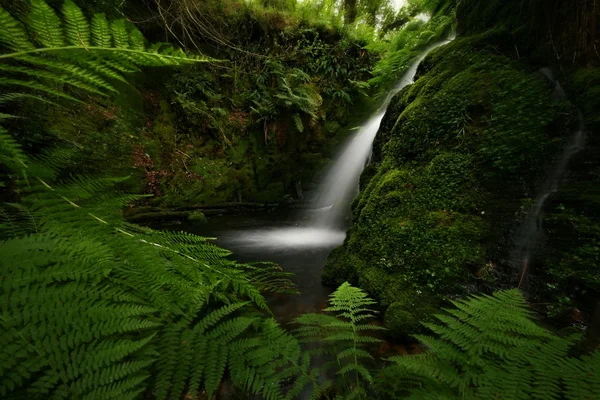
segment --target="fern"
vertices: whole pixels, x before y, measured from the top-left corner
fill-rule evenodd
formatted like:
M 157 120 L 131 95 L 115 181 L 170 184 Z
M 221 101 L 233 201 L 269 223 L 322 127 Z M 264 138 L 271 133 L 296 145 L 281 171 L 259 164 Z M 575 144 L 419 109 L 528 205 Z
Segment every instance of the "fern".
M 273 265 L 240 265 L 226 258 L 230 253 L 207 242 L 205 238 L 185 233 L 159 232 L 122 222 L 121 207 L 140 197 L 121 195 L 116 188 L 125 178 L 77 176 L 66 178 L 70 152 L 61 149 L 32 159 L 6 130 L 0 128 L 0 163 L 10 171 L 23 171 L 23 178 L 9 176 L 21 203 L 0 207 L 0 268 L 4 280 L 0 292 L 0 397 L 40 399 L 50 398 L 113 399 L 140 398 L 146 391 L 161 399 L 216 392 L 228 370 L 234 384 L 270 399 L 286 397 L 282 381 L 296 381 L 294 389 L 316 381 L 317 374 L 294 338 L 287 334 L 271 319 L 261 317 L 268 310 L 262 291 L 289 292 L 295 290 L 287 275 Z M 61 18 L 42 0 L 33 0 L 26 21 L 31 41 L 19 21 L 0 8 L 0 21 L 6 29 L 0 30 L 0 42 L 13 52 L 0 55 L 0 87 L 21 89 L 20 93 L 5 91 L 0 97 L 0 107 L 25 99 L 53 104 L 60 100 L 80 102 L 82 92 L 108 96 L 119 89 L 114 83 L 143 66 L 178 65 L 205 59 L 191 57 L 167 45 L 147 46 L 141 33 L 123 21 L 108 22 L 103 15 L 94 16 L 91 25 L 73 1 L 65 1 Z
M 0 66 L 7 76 L 0 82 L 0 86 L 17 86 L 48 95 L 57 95 L 56 87 L 43 80 L 39 82 L 21 79 L 21 75 L 28 75 L 33 78 L 48 79 L 56 84 L 65 85 L 99 94 L 108 94 L 117 90 L 114 85 L 114 79 L 122 80 L 122 73 L 136 70 L 136 66 L 153 66 L 174 65 L 209 60 L 201 57 L 191 57 L 167 45 L 146 48 L 142 34 L 134 27 L 120 20 L 109 23 L 102 14 L 94 15 L 91 25 L 80 9 L 70 0 L 66 1 L 62 8 L 63 23 L 55 11 L 42 0 L 32 0 L 29 16 L 25 19 L 39 48 L 27 36 L 22 26 L 7 12 L 0 7 L 0 21 L 9 28 L 0 32 L 0 41 L 15 52 L 0 54 Z M 130 42 L 136 45 L 130 46 Z
M 447 310 L 446 314 L 436 316 L 443 324 L 426 324 L 437 336 L 415 336 L 430 350 L 424 354 L 390 358 L 398 365 L 394 370 L 398 375 L 398 381 L 410 390 L 409 398 L 422 399 L 456 398 L 473 399 L 503 398 L 518 399 L 538 398 L 543 399 L 590 399 L 600 397 L 600 376 L 587 372 L 599 367 L 598 351 L 583 358 L 570 357 L 569 353 L 579 336 L 559 337 L 532 322 L 532 314 L 520 292 L 516 289 L 497 293 L 492 296 L 478 296 L 468 300 L 454 302 L 455 309 Z
M 22 151 L 20 146 L 7 131 L 0 126 L 0 164 L 3 164 L 14 170 L 19 170 L 26 166 L 26 162 L 27 158 Z
M 92 44 L 97 47 L 110 47 L 112 43 L 112 38 L 110 30 L 109 24 L 104 14 L 95 14 L 93 17 L 91 26 L 92 38 Z
M 33 213 L 39 234 L 22 236 L 25 229 L 13 229 L 12 238 L 0 243 L 0 250 L 10 257 L 3 257 L 0 267 L 6 277 L 0 296 L 3 315 L 3 359 L 7 362 L 0 365 L 0 394 L 9 398 L 24 390 L 30 398 L 42 398 L 60 392 L 72 397 L 132 398 L 149 385 L 158 398 L 177 398 L 190 388 L 215 393 L 227 368 L 235 369 L 239 379 L 235 383 L 256 393 L 264 392 L 277 393 L 269 398 L 284 397 L 278 390 L 282 371 L 287 371 L 300 355 L 298 343 L 276 325 L 268 325 L 268 337 L 256 318 L 243 315 L 253 306 L 266 307 L 259 291 L 235 264 L 227 259 L 228 252 L 206 243 L 205 239 L 190 234 L 158 232 L 121 223 L 119 209 L 130 197 L 117 198 L 110 188 L 120 180 L 78 177 L 65 186 L 52 186 L 44 181 L 32 186 L 24 202 Z M 255 299 L 255 303 L 232 301 L 240 297 Z M 243 353 L 230 353 L 230 348 L 245 348 Z M 273 335 L 280 337 L 278 348 L 273 345 Z M 10 218 L 13 225 L 24 224 L 17 218 Z M 259 365 L 258 361 L 272 365 Z
M 320 314 L 305 314 L 299 317 L 294 321 L 301 326 L 295 332 L 301 342 L 328 346 L 324 349 L 317 349 L 318 353 L 330 354 L 335 357 L 335 364 L 336 374 L 353 378 L 353 382 L 349 384 L 345 391 L 344 398 L 348 399 L 359 398 L 366 398 L 364 383 L 372 383 L 373 377 L 363 362 L 374 359 L 369 352 L 364 349 L 365 345 L 381 342 L 381 340 L 366 334 L 367 331 L 385 329 L 379 326 L 365 323 L 366 320 L 374 318 L 374 311 L 368 308 L 376 303 L 360 289 L 352 286 L 346 282 L 339 287 L 330 297 L 329 306 L 323 311 L 334 312 L 336 316 Z
M 31 41 L 23 26 L 5 10 L 0 7 L 0 42 L 13 52 L 0 54 L 0 89 L 4 92 L 0 98 L 0 107 L 7 106 L 12 102 L 26 97 L 52 103 L 47 97 L 78 102 L 78 96 L 70 92 L 80 90 L 102 96 L 107 96 L 118 92 L 115 81 L 127 82 L 123 74 L 137 70 L 137 66 L 154 66 L 175 65 L 208 60 L 200 57 L 191 57 L 167 45 L 145 48 L 142 34 L 131 25 L 128 30 L 124 21 L 115 21 L 110 25 L 102 14 L 94 15 L 91 26 L 80 9 L 71 0 L 67 0 L 62 7 L 63 23 L 53 8 L 42 0 L 32 0 L 29 13 L 24 19 L 32 37 Z M 16 143 L 6 135 L 6 130 L 0 130 L 0 162 L 14 168 L 22 168 L 25 163 L 15 147 Z M 130 41 L 136 45 L 132 48 L 128 45 Z M 73 89 L 66 93 L 65 87 Z
M 66 26 L 66 35 L 68 43 L 75 46 L 79 45 L 86 46 L 90 46 L 90 27 L 86 18 L 81 10 L 70 0 L 66 0 L 63 7 L 63 14 Z
M 65 46 L 65 42 L 63 29 L 61 21 L 52 8 L 42 0 L 31 0 L 31 10 L 28 19 L 28 25 L 31 29 L 36 41 L 44 47 L 48 48 Z

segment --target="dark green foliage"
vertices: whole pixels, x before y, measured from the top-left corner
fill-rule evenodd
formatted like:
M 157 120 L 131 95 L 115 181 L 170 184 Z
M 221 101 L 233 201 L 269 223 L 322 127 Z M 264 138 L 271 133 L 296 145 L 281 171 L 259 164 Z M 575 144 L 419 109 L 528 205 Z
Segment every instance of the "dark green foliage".
M 125 81 L 122 75 L 138 70 L 138 66 L 155 66 L 174 65 L 207 60 L 196 57 L 191 57 L 167 45 L 147 47 L 141 34 L 138 30 L 122 21 L 113 24 L 111 29 L 101 13 L 94 16 L 91 26 L 74 2 L 68 1 L 62 6 L 63 23 L 54 10 L 41 0 L 33 0 L 30 5 L 29 14 L 23 18 L 24 24 L 0 7 L 0 24 L 8 28 L 0 30 L 0 41 L 6 51 L 0 54 L 0 85 L 5 91 L 1 98 L 0 107 L 7 108 L 10 113 L 14 103 L 24 100 L 36 101 L 47 104 L 51 101 L 68 100 L 79 103 L 78 94 L 87 93 L 103 97 L 116 94 L 120 83 Z M 13 139 L 1 133 L 2 161 L 13 166 L 23 161 Z M 34 41 L 28 37 L 26 26 Z M 2 114 L 6 118 L 12 114 Z
M 569 79 L 569 87 L 572 91 L 572 96 L 583 115 L 586 125 L 590 131 L 597 131 L 600 127 L 600 118 L 596 112 L 600 107 L 600 67 L 593 68 L 589 67 L 579 69 L 573 72 Z
M 389 371 L 396 374 L 397 381 L 384 384 L 386 391 L 398 394 L 409 392 L 407 396 L 400 396 L 395 398 L 432 399 L 489 399 L 493 398 L 520 399 L 592 399 L 600 396 L 600 376 L 595 372 L 600 366 L 600 351 L 578 358 L 568 355 L 579 336 L 559 337 L 534 323 L 524 298 L 517 289 L 497 293 L 493 296 L 480 296 L 453 303 L 455 307 L 444 314 L 435 316 L 441 322 L 425 324 L 436 336 L 416 336 L 428 348 L 426 353 L 414 356 L 392 357 L 396 365 Z
M 375 67 L 373 72 L 375 77 L 370 80 L 369 83 L 383 89 L 393 86 L 418 55 L 422 51 L 429 45 L 444 38 L 450 32 L 452 21 L 450 17 L 443 15 L 439 15 L 433 20 L 426 23 L 419 20 L 412 21 L 397 34 L 387 46 L 388 47 L 385 54 Z M 379 42 L 372 45 L 374 49 L 382 45 Z
M 396 336 L 408 335 L 413 334 L 422 330 L 422 322 L 430 321 L 430 315 L 439 310 L 439 306 L 434 299 L 430 298 L 426 293 L 424 296 L 421 290 L 416 290 L 406 291 L 402 293 L 392 292 L 399 289 L 397 283 L 395 282 L 390 288 L 384 292 L 385 302 L 394 301 L 386 308 L 384 316 L 384 323 L 391 335 Z
M 269 312 L 261 292 L 289 293 L 295 291 L 286 274 L 273 264 L 240 265 L 228 259 L 229 252 L 211 245 L 202 237 L 184 233 L 160 232 L 123 223 L 120 209 L 140 196 L 121 196 L 119 188 L 127 178 L 95 178 L 83 175 L 69 176 L 73 150 L 61 145 L 33 158 L 24 152 L 9 133 L 2 130 L 1 164 L 8 169 L 7 181 L 19 202 L 0 207 L 0 244 L 3 285 L 0 291 L 1 331 L 0 395 L 4 398 L 117 398 L 140 398 L 143 392 L 159 399 L 176 398 L 206 392 L 209 397 L 218 390 L 227 370 L 233 384 L 252 393 L 263 393 L 266 398 L 283 398 L 280 383 L 298 378 L 302 387 L 307 377 L 315 375 L 296 341 L 264 314 Z M 65 3 L 64 14 L 67 36 L 63 35 L 60 18 L 44 2 L 34 1 L 27 22 L 43 47 L 35 48 L 12 17 L 3 10 L 0 16 L 15 32 L 2 41 L 13 49 L 27 51 L 26 63 L 13 68 L 15 58 L 21 60 L 22 51 L 0 55 L 1 68 L 17 75 L 3 84 L 28 88 L 33 94 L 3 94 L 4 102 L 31 96 L 46 102 L 44 95 L 81 102 L 83 93 L 106 95 L 115 90 L 113 80 L 124 80 L 123 74 L 141 65 L 174 65 L 195 60 L 182 53 L 146 51 L 141 34 L 124 31 L 125 22 L 108 22 L 97 14 L 90 29 L 78 8 L 71 2 Z M 65 46 L 65 37 L 75 44 L 75 35 L 82 45 L 66 46 L 65 51 L 50 46 Z M 71 90 L 55 86 L 56 82 L 71 84 Z M 20 78 L 20 74 L 38 78 L 39 82 Z M 88 29 L 91 33 L 91 46 L 87 46 Z M 53 53 L 52 59 L 42 55 Z
M 456 14 L 458 22 L 458 30 L 461 35 L 475 34 L 502 27 L 512 33 L 503 44 L 511 47 L 518 57 L 532 57 L 537 60 L 543 60 L 543 65 L 558 63 L 599 66 L 600 56 L 595 46 L 600 34 L 598 30 L 598 13 L 594 0 L 534 0 L 526 2 L 518 0 L 492 0 L 484 2 L 476 0 L 463 0 L 457 2 Z
M 420 65 L 415 83 L 395 96 L 383 121 L 374 145 L 373 156 L 374 163 L 367 171 L 368 177 L 361 179 L 362 191 L 352 204 L 354 224 L 341 250 L 336 250 L 327 262 L 323 280 L 334 284 L 349 278 L 378 299 L 385 308 L 398 300 L 402 293 L 420 290 L 427 302 L 437 303 L 442 296 L 473 290 L 476 285 L 490 284 L 495 278 L 494 264 L 502 237 L 512 227 L 511 222 L 521 206 L 520 198 L 533 196 L 522 181 L 532 184 L 539 170 L 560 148 L 565 139 L 569 117 L 565 118 L 574 109 L 568 104 L 552 101 L 552 91 L 542 75 L 490 50 L 490 44 L 500 40 L 503 32 L 491 32 L 483 36 L 462 38 L 433 51 Z M 407 309 L 416 318 L 423 318 L 421 310 Z
M 600 107 L 600 68 L 581 68 L 570 73 L 566 85 L 570 97 L 574 99 L 582 118 L 577 124 L 583 123 L 587 134 L 586 146 L 572 161 L 569 166 L 570 173 L 568 180 L 548 204 L 544 221 L 544 233 L 547 239 L 546 246 L 537 253 L 539 260 L 535 273 L 538 277 L 540 283 L 536 285 L 535 296 L 548 305 L 545 309 L 548 315 L 563 323 L 574 318 L 581 321 L 581 315 L 588 316 L 594 312 L 593 305 L 600 294 L 600 282 L 598 278 L 598 265 L 600 265 L 600 233 L 599 227 L 600 194 L 598 190 L 600 183 L 600 167 L 597 156 L 600 143 L 594 133 L 600 128 L 600 122 L 597 111 Z
M 274 327 L 267 327 L 270 322 L 243 312 L 251 304 L 240 299 L 247 298 L 258 308 L 267 309 L 259 291 L 290 287 L 276 269 L 239 265 L 226 259 L 228 252 L 206 243 L 206 239 L 183 233 L 162 233 L 123 224 L 117 207 L 112 213 L 110 209 L 129 200 L 116 198 L 109 190 L 116 180 L 78 179 L 68 186 L 51 187 L 44 181 L 33 187 L 25 202 L 36 223 L 29 236 L 21 236 L 3 241 L 1 268 L 6 279 L 2 292 L 3 323 L 2 393 L 9 398 L 45 398 L 51 394 L 58 397 L 98 398 L 134 398 L 148 386 L 159 398 L 172 398 L 202 388 L 210 393 L 215 391 L 223 378 L 225 367 L 237 369 L 236 383 L 243 387 L 247 384 L 244 372 L 265 355 L 249 351 L 272 340 Z M 266 387 L 254 383 L 253 391 L 272 390 L 273 382 L 278 382 L 275 370 L 254 372 Z M 293 341 L 282 338 L 286 354 L 294 356 Z M 230 353 L 228 349 L 237 347 L 246 351 Z
M 301 326 L 296 330 L 296 335 L 301 342 L 313 344 L 316 348 L 311 349 L 312 353 L 329 355 L 336 360 L 329 365 L 337 374 L 343 377 L 347 387 L 336 389 L 345 392 L 342 398 L 349 399 L 366 398 L 366 385 L 372 383 L 373 379 L 371 374 L 367 368 L 365 362 L 373 359 L 365 347 L 369 344 L 380 342 L 380 340 L 365 333 L 369 331 L 385 329 L 379 326 L 365 323 L 366 320 L 374 318 L 374 311 L 368 308 L 375 304 L 361 289 L 353 287 L 345 281 L 330 297 L 329 306 L 323 311 L 336 313 L 335 317 L 324 314 L 303 314 L 294 321 Z M 321 391 L 332 383 L 328 382 L 321 387 Z
M 321 24 L 314 20 L 300 17 L 300 3 L 296 14 L 281 9 L 231 2 L 232 8 L 220 7 L 217 3 L 207 2 L 193 6 L 205 12 L 206 18 L 228 26 L 236 25 L 236 30 L 226 32 L 233 48 L 219 46 L 208 50 L 216 57 L 229 60 L 227 64 L 197 64 L 182 69 L 163 85 L 151 85 L 160 92 L 160 100 L 147 104 L 153 125 L 146 128 L 146 135 L 155 138 L 157 124 L 164 137 L 169 137 L 169 150 L 157 151 L 156 143 L 144 143 L 143 150 L 151 158 L 155 175 L 160 174 L 162 197 L 152 201 L 164 206 L 174 206 L 242 201 L 265 203 L 281 202 L 285 195 L 292 198 L 303 197 L 300 188 L 306 187 L 327 161 L 329 155 L 351 127 L 368 114 L 373 102 L 364 95 L 371 93 L 366 82 L 378 55 L 364 48 L 368 40 L 335 24 Z M 193 33 L 194 41 L 213 40 L 203 31 Z M 160 75 L 147 81 L 164 81 L 164 76 Z M 168 110 L 161 106 L 161 99 L 171 105 Z M 184 13 L 180 19 L 185 20 L 190 16 Z

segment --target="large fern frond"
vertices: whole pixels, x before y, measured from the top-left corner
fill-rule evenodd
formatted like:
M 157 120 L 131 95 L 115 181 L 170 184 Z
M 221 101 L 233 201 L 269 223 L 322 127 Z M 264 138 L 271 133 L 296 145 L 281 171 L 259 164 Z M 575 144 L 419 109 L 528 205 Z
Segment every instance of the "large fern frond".
M 53 8 L 42 0 L 32 0 L 28 15 L 20 20 L 24 20 L 33 40 L 29 40 L 25 27 L 0 6 L 0 43 L 13 52 L 0 54 L 0 90 L 4 91 L 0 98 L 0 115 L 8 117 L 11 113 L 2 113 L 2 108 L 13 102 L 26 97 L 52 103 L 59 100 L 79 101 L 81 91 L 100 96 L 109 96 L 118 92 L 117 82 L 128 82 L 124 75 L 145 66 L 171 66 L 207 60 L 196 56 L 190 56 L 167 45 L 146 47 L 142 34 L 135 28 L 128 29 L 124 20 L 109 23 L 102 14 L 95 15 L 90 25 L 80 8 L 71 0 L 66 0 L 62 8 L 63 23 Z M 16 142 L 9 140 L 4 130 L 0 145 L 3 164 L 22 171 L 22 156 L 18 154 Z
M 336 374 L 341 375 L 353 383 L 343 388 L 344 398 L 366 398 L 364 384 L 370 384 L 373 379 L 371 373 L 364 363 L 373 357 L 363 346 L 381 342 L 378 338 L 368 335 L 367 331 L 381 330 L 385 328 L 363 322 L 374 317 L 375 312 L 367 307 L 376 303 L 363 291 L 345 282 L 330 296 L 329 305 L 324 311 L 335 313 L 335 316 L 322 314 L 305 314 L 299 317 L 295 321 L 299 326 L 295 333 L 301 342 L 308 343 L 319 346 L 326 346 L 325 350 L 317 354 L 328 354 L 334 357 L 335 362 L 327 364 L 335 369 Z
M 27 167 L 27 158 L 20 146 L 8 132 L 0 125 L 0 164 L 4 164 L 11 169 L 17 171 L 22 170 Z
M 106 398 L 127 398 L 136 394 L 150 382 L 159 398 L 178 398 L 191 389 L 215 392 L 223 380 L 226 369 L 235 370 L 241 379 L 235 382 L 245 388 L 248 384 L 245 373 L 252 373 L 252 385 L 247 387 L 255 393 L 270 392 L 269 399 L 283 396 L 277 389 L 283 379 L 282 375 L 298 358 L 298 343 L 276 325 L 269 325 L 269 329 L 251 329 L 257 317 L 247 317 L 240 312 L 253 304 L 238 301 L 219 306 L 215 300 L 242 297 L 256 299 L 255 305 L 265 307 L 257 287 L 226 256 L 230 253 L 210 244 L 205 239 L 186 233 L 157 232 L 123 223 L 119 210 L 130 198 L 115 196 L 111 187 L 121 180 L 113 178 L 92 179 L 88 177 L 75 177 L 59 187 L 38 178 L 39 184 L 30 186 L 25 202 L 36 215 L 37 228 L 48 235 L 38 239 L 38 235 L 10 240 L 4 244 L 15 257 L 27 258 L 34 266 L 49 264 L 48 277 L 21 270 L 26 265 L 8 257 L 1 266 L 9 279 L 6 284 L 15 286 L 14 291 L 0 293 L 0 298 L 9 299 L 18 312 L 14 318 L 15 329 L 22 331 L 22 324 L 42 313 L 33 301 L 29 303 L 33 309 L 20 309 L 21 300 L 45 292 L 66 304 L 77 303 L 89 311 L 84 319 L 77 314 L 67 321 L 55 314 L 30 326 L 31 332 L 41 330 L 48 336 L 48 329 L 57 330 L 56 344 L 51 340 L 48 345 L 61 348 L 65 373 L 56 377 L 45 372 L 48 357 L 57 361 L 59 353 L 44 353 L 35 362 L 41 369 L 29 370 L 26 365 L 6 364 L 5 371 L 14 367 L 25 374 L 0 383 L 5 394 L 23 386 L 31 398 L 42 398 L 65 384 L 63 391 L 68 396 L 95 398 L 100 392 Z M 90 369 L 72 354 L 84 354 L 98 351 L 99 355 L 89 361 L 100 363 L 86 375 L 70 374 L 69 369 Z M 80 290 L 93 298 L 88 301 L 53 289 L 57 282 L 74 290 L 68 294 L 77 297 Z M 55 313 L 68 312 L 49 298 L 39 299 Z M 14 336 L 0 337 L 10 349 L 23 346 Z M 124 318 L 139 318 L 137 323 L 116 319 L 109 323 L 97 318 L 111 318 L 113 312 Z M 120 297 L 103 304 L 100 293 L 112 293 L 116 290 Z M 41 374 L 46 389 L 38 393 L 38 382 L 31 379 Z M 61 337 L 67 334 L 82 340 L 61 344 Z M 103 335 L 107 338 L 101 348 L 89 347 Z M 229 349 L 237 346 L 248 352 L 231 354 Z M 95 301 L 106 310 L 95 312 Z M 280 346 L 272 346 L 276 337 L 280 338 Z M 270 367 L 256 364 L 260 358 Z M 75 320 L 86 327 L 82 332 Z M 103 361 L 104 353 L 112 362 Z M 229 294 L 220 297 L 217 292 Z M 53 176 L 51 171 L 42 175 Z
M 123 73 L 136 70 L 136 66 L 167 66 L 208 60 L 197 56 L 190 56 L 167 45 L 146 48 L 142 34 L 134 28 L 128 30 L 125 20 L 119 20 L 109 23 L 102 14 L 95 15 L 90 26 L 82 11 L 70 0 L 65 1 L 62 10 L 65 25 L 53 9 L 42 0 L 32 0 L 29 14 L 26 21 L 34 39 L 42 46 L 36 47 L 29 41 L 23 28 L 9 13 L 0 7 L 0 21 L 8 28 L 0 32 L 0 41 L 15 52 L 0 54 L 0 65 L 7 76 L 0 82 L 0 86 L 17 86 L 54 95 L 59 90 L 44 80 L 49 79 L 59 85 L 68 84 L 75 88 L 98 94 L 108 94 L 116 91 L 114 80 L 124 81 Z M 28 82 L 36 78 L 41 79 L 37 82 Z M 30 77 L 26 81 L 23 75 Z
M 470 299 L 453 302 L 456 308 L 448 310 L 446 314 L 436 316 L 441 323 L 426 324 L 437 336 L 416 336 L 430 351 L 421 355 L 390 358 L 400 367 L 399 374 L 402 379 L 420 383 L 412 388 L 410 398 L 469 398 L 552 399 L 571 398 L 594 398 L 600 396 L 600 376 L 582 372 L 597 367 L 598 352 L 582 359 L 570 357 L 569 352 L 579 336 L 559 337 L 536 324 L 523 296 L 516 289 L 496 293 L 492 296 L 475 296 Z M 585 390 L 587 394 L 580 397 L 573 392 L 578 390 L 572 382 L 578 382 L 576 386 Z

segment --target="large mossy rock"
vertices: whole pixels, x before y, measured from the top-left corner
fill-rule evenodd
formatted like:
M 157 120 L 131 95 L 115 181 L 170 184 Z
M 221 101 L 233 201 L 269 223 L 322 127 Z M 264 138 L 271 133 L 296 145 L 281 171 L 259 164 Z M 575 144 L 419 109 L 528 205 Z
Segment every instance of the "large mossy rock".
M 361 192 L 352 204 L 353 224 L 342 247 L 331 253 L 323 274 L 324 283 L 337 284 L 348 280 L 365 289 L 387 307 L 386 320 L 397 331 L 398 314 L 422 314 L 424 310 L 398 305 L 399 297 L 408 291 L 419 291 L 422 301 L 437 302 L 449 294 L 467 293 L 495 278 L 495 265 L 505 263 L 509 252 L 502 239 L 513 226 L 525 200 L 533 197 L 537 175 L 561 149 L 573 120 L 574 109 L 570 104 L 553 99 L 553 85 L 536 67 L 502 54 L 495 45 L 510 40 L 503 31 L 493 31 L 485 34 L 457 40 L 432 52 L 421 64 L 415 82 L 395 96 L 386 114 L 374 145 L 373 162 L 361 177 Z

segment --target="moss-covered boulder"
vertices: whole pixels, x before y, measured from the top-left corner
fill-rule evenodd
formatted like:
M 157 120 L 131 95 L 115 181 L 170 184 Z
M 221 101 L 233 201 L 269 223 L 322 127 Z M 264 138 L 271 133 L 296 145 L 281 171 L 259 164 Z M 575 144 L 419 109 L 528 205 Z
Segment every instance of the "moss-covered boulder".
M 345 243 L 329 257 L 323 276 L 326 283 L 336 284 L 348 280 L 359 285 L 379 300 L 386 311 L 386 324 L 402 333 L 402 319 L 411 330 L 415 321 L 436 308 L 407 307 L 401 297 L 407 292 L 419 292 L 433 303 L 438 303 L 447 295 L 471 292 L 494 279 L 494 265 L 505 263 L 510 251 L 509 246 L 502 247 L 502 239 L 512 228 L 524 200 L 534 197 L 536 177 L 563 145 L 574 113 L 572 105 L 553 99 L 553 84 L 535 68 L 501 53 L 491 44 L 501 42 L 508 34 L 500 29 L 480 35 L 457 40 L 432 52 L 419 67 L 416 81 L 394 97 L 375 140 L 373 161 L 361 179 L 361 192 L 352 204 L 353 225 L 349 231 Z
M 419 321 L 416 315 L 411 310 L 406 308 L 404 304 L 400 302 L 394 302 L 386 309 L 384 319 L 385 327 L 395 334 L 407 334 L 414 333 L 419 327 Z
M 190 213 L 189 213 L 187 217 L 188 221 L 203 224 L 207 223 L 207 219 L 203 212 L 198 211 L 194 211 Z
M 421 323 L 429 319 L 430 315 L 438 310 L 439 304 L 434 297 L 419 290 L 405 290 L 395 292 L 394 301 L 385 309 L 384 318 L 384 323 L 391 336 L 403 336 L 412 335 L 421 331 L 425 328 Z M 392 299 L 388 295 L 388 300 Z

